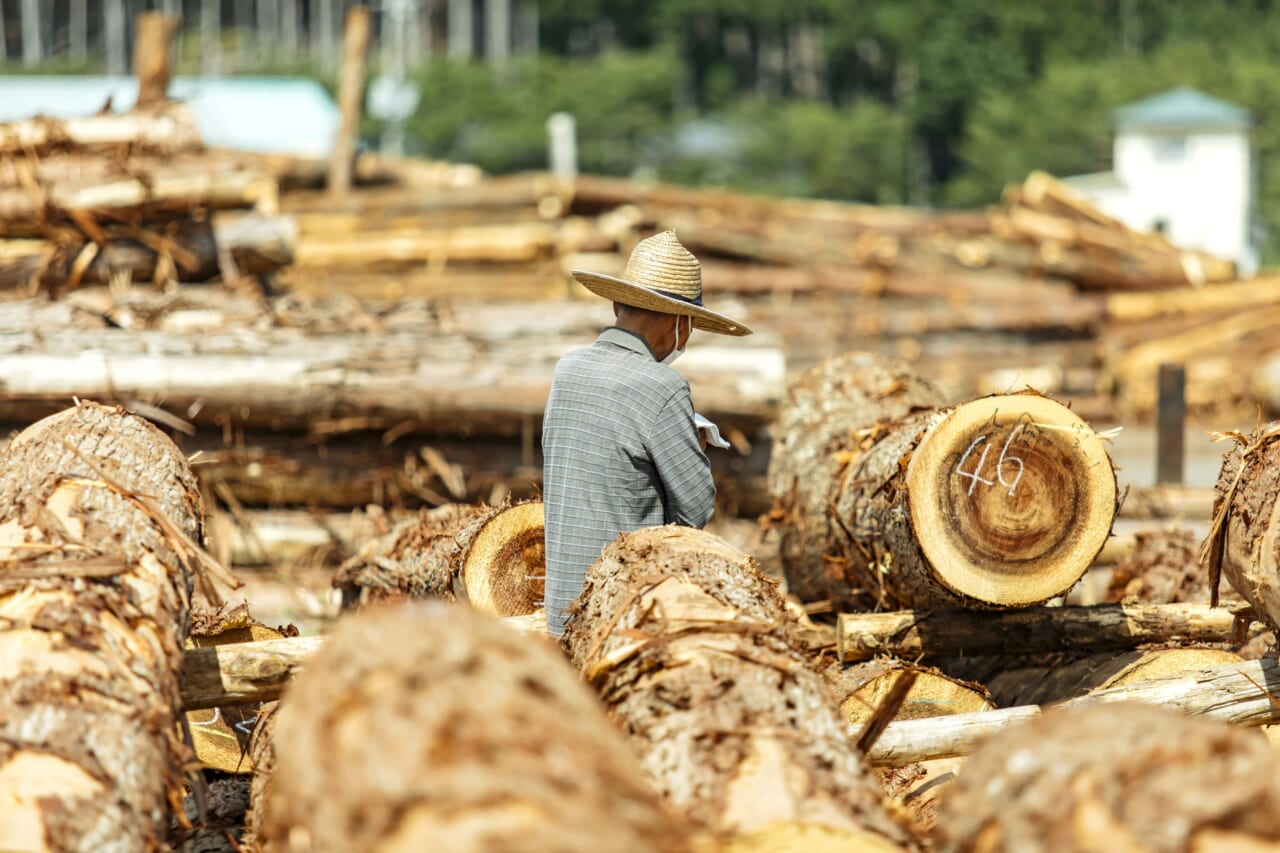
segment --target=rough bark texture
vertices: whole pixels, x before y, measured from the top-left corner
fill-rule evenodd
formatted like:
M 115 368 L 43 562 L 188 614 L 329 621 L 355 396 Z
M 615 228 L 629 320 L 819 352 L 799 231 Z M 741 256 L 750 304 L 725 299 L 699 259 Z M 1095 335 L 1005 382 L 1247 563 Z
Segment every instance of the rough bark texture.
M 783 526 L 783 559 L 792 591 L 805 600 L 829 599 L 839 609 L 955 608 L 966 606 L 1023 606 L 1042 602 L 1066 591 L 1082 575 L 1102 547 L 1116 511 L 1115 476 L 1097 435 L 1067 408 L 1035 393 L 982 398 L 951 409 L 910 409 L 908 402 L 923 399 L 906 392 L 920 384 L 885 366 L 845 356 L 800 377 L 783 410 L 770 471 L 771 490 L 780 504 L 775 518 Z M 901 396 L 897 411 L 880 408 L 895 392 Z M 835 378 L 850 371 L 858 374 L 841 387 Z M 873 404 L 860 413 L 858 405 L 870 395 Z M 889 390 L 869 395 L 865 388 L 881 386 Z M 828 408 L 814 412 L 818 399 Z
M 1169 528 L 1137 532 L 1133 552 L 1124 556 L 1116 565 L 1107 588 L 1105 600 L 1110 602 L 1135 601 L 1157 604 L 1185 602 L 1208 603 L 1210 598 L 1207 570 L 1197 559 L 1200 541 L 1193 531 L 1174 526 Z
M 964 771 L 942 804 L 935 835 L 938 851 L 1017 851 L 1023 853 L 1071 853 L 1075 851 L 1150 851 L 1154 853 L 1185 853 L 1196 850 L 1230 850 L 1271 849 L 1280 839 L 1280 768 L 1265 738 L 1216 722 L 1186 718 L 1158 708 L 1121 704 L 1084 709 L 1056 711 L 993 737 L 969 758 Z
M 1232 585 L 1274 629 L 1280 627 L 1280 478 L 1280 421 L 1259 427 L 1251 436 L 1238 436 L 1236 445 L 1226 454 L 1217 483 L 1214 508 L 1215 528 L 1206 544 L 1212 584 L 1214 566 L 1220 560 L 1221 572 Z
M 663 811 L 626 743 L 608 721 L 595 698 L 550 644 L 522 635 L 475 611 L 438 602 L 408 602 L 369 610 L 344 619 L 280 706 L 272 738 L 277 759 L 258 832 L 267 850 L 279 851 L 427 850 L 488 851 L 677 851 L 689 849 L 686 825 Z
M 180 853 L 240 853 L 251 848 L 243 846 L 242 835 L 250 800 L 250 777 L 242 775 L 211 774 L 206 789 L 204 821 L 200 821 L 200 809 L 196 795 L 192 791 L 183 799 L 183 812 L 190 829 L 175 829 L 172 840 L 173 848 Z
M 985 661 L 1026 660 L 1029 656 L 1046 653 L 1129 648 L 1155 643 L 1233 643 L 1241 626 L 1231 610 L 1196 604 L 1123 604 L 1032 608 L 996 613 L 981 611 L 900 611 L 881 613 L 840 613 L 836 630 L 837 655 L 845 663 L 870 659 L 880 654 L 912 660 L 925 656 L 935 660 L 961 657 L 971 665 L 985 666 Z
M 130 851 L 163 847 L 169 826 L 168 804 L 180 800 L 181 766 L 190 756 L 178 739 L 179 680 L 193 578 L 184 550 L 155 518 L 159 514 L 192 541 L 201 538 L 201 500 L 187 462 L 167 438 L 143 419 L 88 402 L 33 425 L 9 443 L 0 459 L 0 695 L 5 696 L 0 721 L 0 788 L 7 803 L 0 825 L 0 849 Z M 147 510 L 132 498 L 146 495 Z
M 845 736 L 824 677 L 810 665 L 796 621 L 788 615 L 775 582 L 762 576 L 753 559 L 703 530 L 658 526 L 620 536 L 591 568 L 563 640 L 578 668 L 598 690 L 668 802 L 704 826 L 726 835 L 750 832 L 778 822 L 823 824 L 868 832 L 895 843 L 909 844 L 909 837 L 885 807 L 883 794 Z
M 459 534 L 487 512 L 481 507 L 456 504 L 447 505 L 420 512 L 417 517 L 400 522 L 387 534 L 370 542 L 355 556 L 343 564 L 335 574 L 333 584 L 342 591 L 344 607 L 352 607 L 398 597 L 455 599 L 452 578 L 466 547 L 459 542 Z
M 346 562 L 335 574 L 334 585 L 342 590 L 345 608 L 394 597 L 460 599 L 487 613 L 504 616 L 531 614 L 541 603 L 545 571 L 545 552 L 540 501 L 495 508 L 451 504 L 421 513 L 418 517 L 398 524 L 391 532 L 367 545 L 360 553 Z
M 279 702 L 270 702 L 263 706 L 250 737 L 249 753 L 254 769 L 250 783 L 248 808 L 245 816 L 243 840 L 243 849 L 249 853 L 264 849 L 260 838 L 262 823 L 265 816 L 270 790 L 276 771 L 276 755 L 274 743 L 274 733 Z
M 775 441 L 769 467 L 769 489 L 778 505 L 773 518 L 780 526 L 780 548 L 790 590 L 806 600 L 830 599 L 838 608 L 869 605 L 875 598 L 847 581 L 842 548 L 832 546 L 847 538 L 830 512 L 831 484 L 838 482 L 851 454 L 876 440 L 876 425 L 895 422 L 920 409 L 933 409 L 943 403 L 940 393 L 902 364 L 865 353 L 851 353 L 825 362 L 803 374 L 788 387 L 773 430 Z
M 1048 665 L 1007 669 L 988 678 L 985 683 L 997 705 L 1005 707 L 1050 703 L 1079 697 L 1091 692 L 1140 681 L 1173 676 L 1240 661 L 1241 657 L 1231 652 L 1219 649 L 1186 648 L 1128 652 L 1123 654 L 1097 654 L 1075 659 L 1060 659 Z

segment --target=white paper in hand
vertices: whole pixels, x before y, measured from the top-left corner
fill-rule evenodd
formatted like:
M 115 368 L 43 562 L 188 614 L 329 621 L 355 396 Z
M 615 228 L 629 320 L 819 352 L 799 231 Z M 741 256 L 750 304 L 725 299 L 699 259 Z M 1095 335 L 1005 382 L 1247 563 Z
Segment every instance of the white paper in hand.
M 720 448 L 727 449 L 731 447 L 730 443 L 722 437 L 716 424 L 700 414 L 695 412 L 694 418 L 695 426 L 697 429 L 705 434 L 708 445 Z

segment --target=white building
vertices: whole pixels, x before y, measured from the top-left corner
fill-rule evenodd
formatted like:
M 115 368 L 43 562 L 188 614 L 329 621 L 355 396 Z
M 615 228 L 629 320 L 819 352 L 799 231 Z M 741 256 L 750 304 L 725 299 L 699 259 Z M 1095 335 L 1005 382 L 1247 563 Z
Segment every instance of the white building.
M 1253 274 L 1258 264 L 1255 225 L 1255 176 L 1249 132 L 1253 118 L 1245 109 L 1188 88 L 1178 88 L 1115 110 L 1114 171 L 1068 178 L 1067 183 L 1091 199 L 1103 211 L 1138 230 L 1162 232 L 1176 246 L 1201 250 L 1237 263 L 1240 276 Z

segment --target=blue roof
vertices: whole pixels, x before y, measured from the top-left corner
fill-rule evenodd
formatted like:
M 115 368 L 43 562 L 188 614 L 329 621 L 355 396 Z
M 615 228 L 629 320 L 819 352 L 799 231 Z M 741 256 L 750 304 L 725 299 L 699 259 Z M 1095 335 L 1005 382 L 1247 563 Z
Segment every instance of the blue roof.
M 1252 116 L 1249 110 L 1190 88 L 1182 86 L 1114 110 L 1113 117 L 1118 130 L 1245 130 L 1252 126 Z
M 305 78 L 265 77 L 178 77 L 171 83 L 169 97 L 189 103 L 203 142 L 209 147 L 260 153 L 283 153 L 324 157 L 329 154 L 340 119 L 338 108 L 322 85 Z M 91 115 L 99 111 L 110 97 L 113 111 L 126 111 L 135 102 L 137 93 L 136 79 L 122 76 L 54 76 L 0 75 L 0 121 L 13 121 L 41 115 L 63 118 Z

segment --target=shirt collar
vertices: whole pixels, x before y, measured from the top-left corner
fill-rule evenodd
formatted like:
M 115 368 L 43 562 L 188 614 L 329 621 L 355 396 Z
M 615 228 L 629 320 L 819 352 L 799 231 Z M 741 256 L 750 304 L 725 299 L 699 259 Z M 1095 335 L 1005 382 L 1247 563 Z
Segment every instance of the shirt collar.
M 649 357 L 656 361 L 658 360 L 647 343 L 640 335 L 617 326 L 610 326 L 603 330 L 597 339 L 597 343 L 606 343 L 615 345 Z

